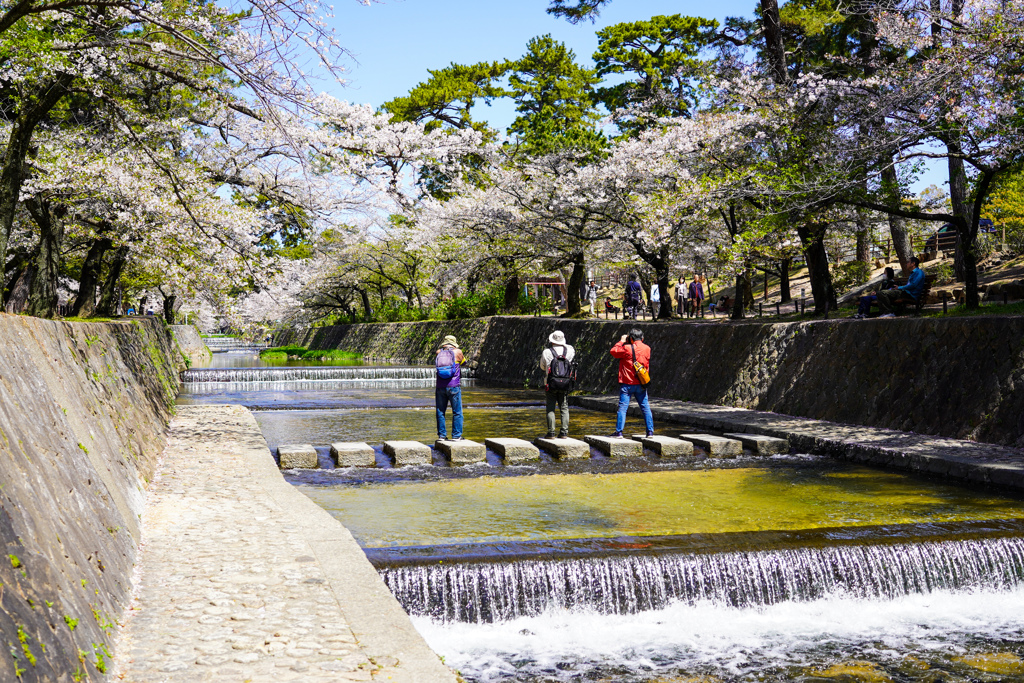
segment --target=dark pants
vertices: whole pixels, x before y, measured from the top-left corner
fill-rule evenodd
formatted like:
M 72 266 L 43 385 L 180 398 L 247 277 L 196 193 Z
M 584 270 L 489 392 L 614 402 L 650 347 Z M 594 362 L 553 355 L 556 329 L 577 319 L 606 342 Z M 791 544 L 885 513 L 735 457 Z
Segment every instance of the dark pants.
M 556 413 L 556 409 L 560 411 L 561 426 L 560 435 L 564 436 L 568 434 L 569 426 L 569 408 L 567 400 L 567 392 L 563 391 L 554 391 L 550 390 L 546 392 L 546 411 L 547 431 L 550 435 L 555 433 Z
M 903 302 L 911 304 L 917 303 L 912 296 L 901 290 L 895 289 L 882 291 L 877 296 L 877 304 L 882 315 L 887 314 L 894 313 L 894 305 L 898 302 Z
M 868 315 L 871 307 L 876 301 L 878 297 L 875 295 L 870 295 L 859 298 L 858 314 L 863 315 Z

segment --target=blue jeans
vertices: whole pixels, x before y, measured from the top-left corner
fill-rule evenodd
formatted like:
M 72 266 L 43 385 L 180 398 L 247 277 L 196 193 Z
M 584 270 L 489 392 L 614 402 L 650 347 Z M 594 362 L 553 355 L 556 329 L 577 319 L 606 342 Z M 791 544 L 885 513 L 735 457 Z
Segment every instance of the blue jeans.
M 447 439 L 445 412 L 450 403 L 453 415 L 453 425 L 452 438 L 457 439 L 462 436 L 463 422 L 461 387 L 444 388 L 440 387 L 436 388 L 435 397 L 438 439 Z
M 625 425 L 626 416 L 631 397 L 635 397 L 643 414 L 647 433 L 651 433 L 654 431 L 653 424 L 653 417 L 649 406 L 647 390 L 643 385 L 635 385 L 621 384 L 616 423 L 616 432 L 621 433 Z

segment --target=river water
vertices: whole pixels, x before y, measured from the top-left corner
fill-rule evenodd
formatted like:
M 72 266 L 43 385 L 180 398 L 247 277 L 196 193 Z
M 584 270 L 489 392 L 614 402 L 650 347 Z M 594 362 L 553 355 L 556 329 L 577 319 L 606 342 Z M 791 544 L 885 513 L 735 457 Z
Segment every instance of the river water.
M 320 469 L 285 472 L 285 477 L 348 527 L 433 648 L 469 681 L 832 681 L 1024 681 L 1024 500 L 1001 492 L 971 489 L 804 455 L 730 459 L 646 457 L 505 465 L 493 455 L 476 465 L 387 468 L 334 468 L 327 450 L 331 442 L 409 439 L 431 443 L 435 434 L 431 368 L 368 367 L 354 362 L 267 364 L 251 353 L 216 354 L 210 368 L 186 377 L 179 403 L 238 403 L 252 408 L 272 452 L 281 443 L 312 443 L 320 453 Z M 498 436 L 532 438 L 544 432 L 543 392 L 471 384 L 465 388 L 466 437 L 477 441 Z M 572 436 L 609 433 L 615 416 L 572 409 Z M 670 424 L 656 424 L 659 435 L 685 431 Z M 642 431 L 642 423 L 632 418 L 626 430 Z

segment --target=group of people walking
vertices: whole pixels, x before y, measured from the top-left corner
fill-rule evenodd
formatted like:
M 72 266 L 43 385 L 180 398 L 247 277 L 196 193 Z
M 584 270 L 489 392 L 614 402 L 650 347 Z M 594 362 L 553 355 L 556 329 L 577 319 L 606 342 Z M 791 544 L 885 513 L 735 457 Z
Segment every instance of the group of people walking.
M 687 283 L 685 277 L 680 277 L 675 289 L 675 303 L 677 315 L 685 317 L 704 317 L 703 303 L 706 296 L 705 291 L 706 279 L 695 273 L 691 282 Z M 624 319 L 637 319 L 644 304 L 644 295 L 643 288 L 634 272 L 628 275 L 628 280 L 623 295 L 623 303 Z M 650 286 L 650 309 L 653 317 L 658 317 L 662 303 L 662 295 L 659 284 L 655 283 Z M 671 307 L 672 303 L 670 298 L 666 298 L 665 303 Z M 606 309 L 610 303 L 606 301 Z
M 635 399 L 643 414 L 647 436 L 653 436 L 654 428 L 646 386 L 650 378 L 650 347 L 645 344 L 642 330 L 634 327 L 610 348 L 610 355 L 618 361 L 619 399 L 615 430 L 610 436 L 622 439 L 626 416 L 630 402 Z M 545 375 L 546 413 L 546 438 L 568 438 L 570 420 L 568 396 L 574 387 L 576 379 L 575 350 L 567 341 L 563 332 L 556 330 L 550 334 L 540 356 L 540 365 Z M 437 375 L 435 395 L 436 418 L 438 439 L 448 440 L 446 413 L 450 405 L 453 427 L 450 440 L 462 440 L 464 422 L 461 392 L 461 366 L 466 358 L 453 335 L 446 335 L 436 353 L 436 369 Z

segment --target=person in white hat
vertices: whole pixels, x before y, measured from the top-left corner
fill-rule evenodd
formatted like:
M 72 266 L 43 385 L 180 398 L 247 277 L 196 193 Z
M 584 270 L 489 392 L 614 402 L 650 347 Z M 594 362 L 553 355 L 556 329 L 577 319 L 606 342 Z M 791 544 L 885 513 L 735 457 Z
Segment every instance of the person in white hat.
M 562 438 L 568 437 L 569 425 L 569 411 L 567 397 L 575 382 L 575 367 L 573 363 L 575 352 L 574 348 L 567 344 L 563 332 L 555 330 L 548 338 L 548 345 L 543 349 L 540 364 L 545 374 L 547 434 L 545 438 L 555 438 L 556 407 L 561 411 L 561 426 L 557 437 Z

